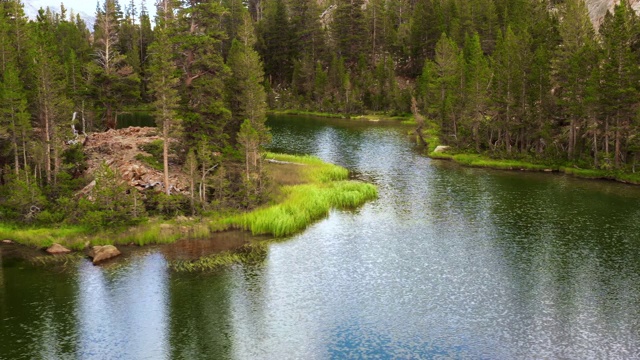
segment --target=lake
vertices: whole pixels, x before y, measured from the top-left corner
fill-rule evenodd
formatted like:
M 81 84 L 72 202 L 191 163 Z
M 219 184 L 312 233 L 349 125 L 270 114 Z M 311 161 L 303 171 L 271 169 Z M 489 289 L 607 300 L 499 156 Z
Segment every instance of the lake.
M 500 359 L 560 358 L 565 359 L 640 359 L 640 188 L 612 182 L 583 180 L 557 174 L 513 172 L 468 168 L 422 156 L 406 135 L 408 128 L 393 124 L 292 117 L 271 117 L 268 123 L 273 133 L 272 151 L 313 155 L 350 169 L 354 178 L 378 185 L 380 198 L 352 211 L 336 211 L 298 235 L 275 241 L 263 240 L 261 261 L 235 265 L 209 273 L 186 274 L 169 271 L 167 264 L 175 248 L 158 246 L 130 252 L 125 258 L 99 267 L 83 260 L 65 270 L 35 266 L 21 258 L 16 247 L 0 245 L 0 359 L 167 359 L 171 358 L 254 359 L 441 358 Z M 233 248 L 241 234 L 219 234 L 211 250 Z

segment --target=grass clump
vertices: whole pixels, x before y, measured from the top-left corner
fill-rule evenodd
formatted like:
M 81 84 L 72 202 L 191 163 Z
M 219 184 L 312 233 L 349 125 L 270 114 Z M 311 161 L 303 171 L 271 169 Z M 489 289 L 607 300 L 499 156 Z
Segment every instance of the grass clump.
M 0 238 L 5 239 L 10 239 L 24 245 L 39 247 L 48 247 L 52 245 L 56 242 L 60 242 L 66 239 L 65 243 L 72 247 L 77 239 L 82 235 L 86 234 L 87 230 L 85 228 L 78 226 L 74 227 L 52 228 L 19 228 L 6 224 L 0 224 Z
M 237 250 L 231 251 L 227 251 L 207 256 L 194 260 L 177 260 L 170 262 L 169 267 L 173 270 L 179 272 L 195 272 L 212 271 L 222 267 L 226 267 L 231 265 L 240 263 L 245 264 L 260 264 L 267 258 L 267 245 L 263 243 L 250 243 Z
M 302 169 L 303 181 L 315 183 L 315 182 L 328 183 L 334 181 L 346 180 L 348 178 L 349 174 L 348 170 L 337 165 L 324 162 L 316 157 L 307 155 L 301 156 L 283 154 L 267 153 L 266 158 L 268 159 L 302 165 L 307 165 Z
M 287 157 L 277 159 L 283 161 L 297 159 L 299 163 L 303 163 L 308 165 L 315 164 L 305 172 L 311 183 L 283 187 L 282 194 L 283 200 L 277 204 L 233 217 L 228 220 L 229 224 L 251 231 L 253 235 L 268 234 L 278 237 L 288 236 L 302 230 L 314 221 L 326 216 L 332 208 L 353 208 L 361 205 L 365 202 L 377 197 L 377 188 L 373 185 L 354 181 L 340 180 L 348 178 L 348 170 L 333 165 L 324 163 L 318 159 L 310 157 Z
M 509 170 L 518 170 L 541 171 L 548 169 L 548 166 L 515 160 L 493 159 L 474 154 L 458 154 L 452 156 L 453 160 L 459 163 L 467 166 Z

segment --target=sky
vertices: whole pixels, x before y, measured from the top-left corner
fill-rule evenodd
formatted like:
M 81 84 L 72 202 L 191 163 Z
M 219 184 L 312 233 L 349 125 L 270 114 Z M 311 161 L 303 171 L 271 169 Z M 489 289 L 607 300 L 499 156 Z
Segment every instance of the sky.
M 92 25 L 95 17 L 95 12 L 98 1 L 96 0 L 22 0 L 25 6 L 25 13 L 31 18 L 35 18 L 37 12 L 40 7 L 44 8 L 49 7 L 57 12 L 59 12 L 61 1 L 69 13 L 72 9 L 74 13 L 79 13 L 84 20 L 90 25 Z M 152 17 L 155 12 L 155 0 L 134 0 L 134 1 L 139 12 L 141 2 L 144 2 Z M 130 0 L 120 0 L 120 3 L 124 11 L 125 4 L 129 4 Z M 100 0 L 101 4 L 104 0 Z

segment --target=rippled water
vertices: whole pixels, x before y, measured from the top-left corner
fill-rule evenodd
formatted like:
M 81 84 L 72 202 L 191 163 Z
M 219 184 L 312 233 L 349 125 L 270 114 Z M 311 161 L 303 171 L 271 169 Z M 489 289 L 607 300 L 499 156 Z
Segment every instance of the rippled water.
M 353 211 L 336 211 L 297 236 L 269 244 L 264 262 L 250 265 L 237 265 L 209 274 L 178 274 L 167 271 L 167 257 L 175 252 L 152 248 L 101 268 L 84 261 L 69 272 L 46 271 L 9 256 L 9 248 L 0 246 L 3 262 L 0 277 L 0 358 L 111 358 L 136 359 L 189 358 L 276 359 L 373 358 L 469 358 L 473 359 L 586 358 L 627 359 L 640 357 L 640 188 L 607 182 L 580 180 L 558 175 L 492 171 L 459 167 L 452 163 L 430 160 L 418 154 L 404 135 L 406 130 L 396 126 L 295 118 L 272 118 L 273 150 L 313 154 L 351 169 L 357 178 L 378 184 L 381 198 Z M 222 248 L 233 248 L 236 240 L 228 240 Z

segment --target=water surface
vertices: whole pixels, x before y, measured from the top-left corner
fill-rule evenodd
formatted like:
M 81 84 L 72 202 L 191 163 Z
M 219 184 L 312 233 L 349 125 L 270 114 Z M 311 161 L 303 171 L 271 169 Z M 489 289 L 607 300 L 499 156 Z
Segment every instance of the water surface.
M 150 359 L 175 358 L 262 359 L 385 358 L 468 358 L 475 359 L 582 358 L 640 359 L 640 224 L 640 188 L 610 182 L 578 180 L 567 176 L 472 169 L 422 157 L 406 137 L 406 128 L 390 125 L 290 117 L 269 119 L 274 136 L 272 150 L 313 154 L 351 169 L 355 177 L 379 185 L 380 198 L 354 211 L 335 211 L 302 233 L 282 241 L 269 243 L 263 262 L 237 265 L 211 273 L 179 274 L 167 270 L 167 259 L 176 252 L 152 248 L 99 268 L 85 261 L 68 271 L 43 270 L 11 256 L 9 247 L 0 247 L 0 358 L 105 358 Z M 217 248 L 233 248 L 236 240 L 225 240 Z M 206 244 L 187 246 L 206 253 Z

